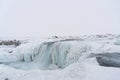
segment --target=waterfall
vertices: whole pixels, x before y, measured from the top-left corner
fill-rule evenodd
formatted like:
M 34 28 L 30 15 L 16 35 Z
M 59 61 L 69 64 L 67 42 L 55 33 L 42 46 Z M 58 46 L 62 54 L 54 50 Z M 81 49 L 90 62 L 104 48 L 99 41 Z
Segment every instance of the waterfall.
M 91 51 L 91 47 L 88 43 L 86 44 L 85 42 L 79 41 L 56 41 L 54 42 L 45 42 L 34 44 L 26 44 L 21 46 L 17 48 L 14 52 L 15 53 L 17 58 L 19 61 L 16 62 L 18 63 L 10 64 L 10 65 L 16 68 L 23 68 L 28 66 L 29 68 L 35 66 L 36 68 L 36 66 L 41 69 L 44 69 L 41 67 L 47 68 L 45 69 L 50 69 L 48 68 L 52 66 L 51 65 L 58 68 L 64 68 L 69 65 L 78 61 L 82 56 L 86 55 L 87 52 Z
M 110 57 L 108 56 L 111 54 L 107 54 L 113 51 L 118 49 L 119 51 L 119 46 L 114 46 L 110 44 L 105 44 L 98 42 L 85 41 L 71 40 L 62 40 L 60 41 L 50 41 L 46 42 L 28 43 L 24 44 L 16 48 L 12 54 L 15 57 L 11 57 L 12 60 L 5 60 L 6 58 L 7 57 L 3 58 L 5 62 L 0 62 L 1 63 L 18 69 L 22 69 L 26 70 L 33 69 L 62 69 L 66 67 L 71 64 L 76 62 L 85 60 L 86 58 L 97 57 L 98 64 L 99 63 L 103 65 L 104 62 L 113 66 L 115 65 L 120 63 L 115 61 L 117 61 L 116 58 L 116 55 L 113 55 Z M 108 55 L 106 57 L 105 55 L 99 56 L 98 54 L 106 54 Z M 111 60 L 112 63 L 110 63 L 109 60 Z M 115 64 L 113 64 L 114 61 Z M 109 50 L 110 52 L 107 51 Z M 108 59 L 110 58 L 112 59 Z M 120 65 L 116 65 L 118 66 Z M 98 56 L 95 56 L 96 55 Z
M 47 66 L 48 65 L 52 64 L 56 65 L 60 68 L 61 68 L 65 67 L 66 63 L 66 58 L 68 53 L 69 54 L 70 49 L 71 45 L 67 43 L 63 42 L 55 42 L 57 43 L 52 43 L 42 44 L 42 47 L 39 48 L 42 48 L 38 50 L 40 50 L 38 56 L 37 54 L 34 60 L 34 62 L 39 62 L 39 64 L 43 64 Z

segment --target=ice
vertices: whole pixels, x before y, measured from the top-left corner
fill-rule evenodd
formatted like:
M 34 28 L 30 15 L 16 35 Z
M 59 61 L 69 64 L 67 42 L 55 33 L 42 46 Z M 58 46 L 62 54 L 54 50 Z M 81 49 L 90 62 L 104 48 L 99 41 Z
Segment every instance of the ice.
M 46 68 L 44 67 L 49 68 L 50 65 L 54 65 L 60 68 L 64 68 L 69 65 L 73 63 L 78 61 L 79 57 L 83 56 L 87 52 L 91 51 L 91 49 L 92 49 L 90 45 L 85 43 L 86 42 L 72 41 L 56 41 L 58 42 L 53 42 L 41 43 L 33 46 L 32 44 L 32 46 L 27 44 L 28 45 L 23 45 L 17 48 L 15 52 L 14 53 L 19 55 L 16 55 L 21 62 L 31 62 L 35 63 L 39 65 L 39 67 L 43 66 L 44 68 Z
M 11 52 L 14 50 L 14 47 L 9 48 L 11 47 L 1 47 L 0 50 L 0 63 L 12 62 L 17 61 L 18 61 L 17 57 Z
M 88 59 L 81 62 L 74 63 L 67 67 L 61 70 L 60 69 L 56 70 L 34 70 L 26 71 L 14 69 L 3 65 L 0 65 L 0 80 L 5 80 L 7 78 L 10 80 L 115 80 L 113 79 L 118 80 L 120 79 L 119 73 L 120 75 L 120 69 L 118 68 L 104 67 L 97 65 L 93 60 L 95 59 L 90 60 Z
M 0 49 L 1 54 L 0 55 L 0 63 L 1 61 L 0 68 L 0 80 L 6 80 L 4 79 L 13 80 L 119 80 L 120 78 L 119 73 L 120 75 L 119 61 L 120 46 L 113 43 L 117 40 L 112 41 L 110 40 L 88 41 L 90 40 L 84 41 L 74 40 L 68 39 L 64 40 L 58 39 L 54 39 L 56 40 L 36 41 L 33 42 L 31 40 L 29 43 L 23 44 L 16 48 L 12 49 Z M 102 66 L 98 65 L 100 64 L 100 62 L 104 63 L 108 63 L 106 64 L 110 66 L 108 67 L 105 66 L 107 65 Z M 96 60 L 96 58 L 100 57 L 100 61 Z M 10 53 L 8 52 L 12 50 L 14 52 Z M 116 66 L 117 64 L 117 68 Z
M 119 46 L 112 44 L 108 43 L 108 40 L 104 41 L 81 41 L 68 39 L 66 40 L 58 40 L 60 39 L 56 40 L 40 41 L 38 41 L 31 42 L 24 44 L 23 44 L 16 48 L 13 52 L 14 56 L 17 59 L 12 58 L 13 61 L 9 61 L 11 62 L 6 64 L 12 67 L 26 70 L 33 69 L 37 69 L 35 68 L 42 69 L 56 69 L 60 68 L 62 69 L 73 63 L 80 61 L 82 61 L 87 58 L 94 54 L 100 54 L 98 53 L 104 54 L 106 52 L 108 53 L 118 51 L 116 52 L 120 52 L 119 47 L 120 49 L 120 46 Z M 5 57 L 2 58 L 6 59 Z M 2 63 L 4 63 L 3 60 Z
M 103 66 L 114 67 L 120 67 L 120 53 L 106 53 L 102 54 L 98 54 L 96 55 L 97 57 L 96 58 L 99 64 Z
M 120 39 L 118 39 L 114 41 L 114 44 L 119 46 L 120 44 Z

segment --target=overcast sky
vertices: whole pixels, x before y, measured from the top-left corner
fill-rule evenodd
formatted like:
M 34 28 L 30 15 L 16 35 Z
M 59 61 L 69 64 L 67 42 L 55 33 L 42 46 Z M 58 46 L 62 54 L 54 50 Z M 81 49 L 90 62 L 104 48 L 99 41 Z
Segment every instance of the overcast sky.
M 77 36 L 83 34 L 95 34 L 112 33 L 116 33 L 116 34 L 120 33 L 120 0 L 0 0 L 0 36 L 51 36 L 55 35 L 64 36 L 76 35 Z

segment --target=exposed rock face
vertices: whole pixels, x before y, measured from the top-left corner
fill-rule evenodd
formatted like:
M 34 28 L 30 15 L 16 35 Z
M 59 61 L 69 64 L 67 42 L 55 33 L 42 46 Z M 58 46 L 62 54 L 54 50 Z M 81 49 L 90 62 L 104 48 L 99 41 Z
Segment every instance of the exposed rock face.
M 1 40 L 0 43 L 0 45 L 11 46 L 9 45 L 19 46 L 21 43 L 21 41 L 17 40 Z

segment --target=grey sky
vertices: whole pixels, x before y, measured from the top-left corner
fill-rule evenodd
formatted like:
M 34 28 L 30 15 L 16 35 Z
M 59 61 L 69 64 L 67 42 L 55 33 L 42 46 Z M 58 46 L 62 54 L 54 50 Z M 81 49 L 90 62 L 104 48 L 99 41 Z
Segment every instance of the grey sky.
M 85 34 L 112 33 L 120 33 L 120 0 L 0 0 L 0 36 L 46 36 L 59 35 L 63 36 L 70 35 L 78 35 Z

